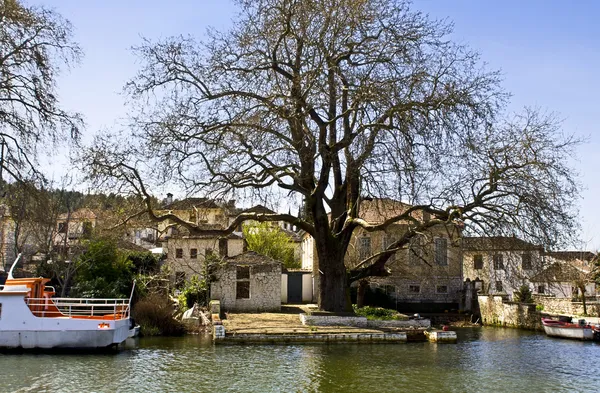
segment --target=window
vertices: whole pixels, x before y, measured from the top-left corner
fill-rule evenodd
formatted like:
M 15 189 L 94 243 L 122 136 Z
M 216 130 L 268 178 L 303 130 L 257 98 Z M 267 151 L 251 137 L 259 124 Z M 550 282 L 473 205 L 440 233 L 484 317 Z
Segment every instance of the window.
M 434 255 L 435 263 L 441 266 L 448 266 L 448 259 L 447 255 L 448 247 L 448 242 L 446 238 L 434 238 Z
M 474 269 L 479 270 L 483 269 L 483 255 L 479 254 L 475 255 L 474 254 L 473 261 L 474 265 Z
M 424 258 L 424 249 L 423 238 L 418 235 L 410 239 L 409 252 L 409 263 L 412 265 L 416 265 L 420 263 Z
M 58 233 L 67 233 L 67 223 L 65 222 L 62 222 L 58 223 Z
M 525 253 L 521 255 L 522 261 L 522 269 L 524 270 L 528 270 L 532 269 L 532 255 L 529 253 Z
M 503 255 L 499 254 L 497 254 L 493 256 L 493 261 L 494 269 L 497 270 L 504 270 Z
M 150 232 L 149 234 L 148 232 L 147 239 L 147 240 L 151 242 L 154 241 L 154 236 L 152 232 Z
M 82 225 L 82 233 L 84 238 L 90 238 L 93 228 L 92 223 L 88 221 L 84 221 Z
M 190 248 L 190 259 L 197 259 L 198 254 L 198 250 L 196 248 L 192 248 L 191 250 Z
M 371 254 L 371 238 L 369 237 L 363 237 L 359 238 L 359 258 L 362 260 L 367 258 L 372 255 Z
M 228 256 L 228 242 L 226 238 L 223 238 L 219 239 L 219 254 L 221 257 L 225 257 Z
M 175 287 L 178 289 L 183 289 L 185 282 L 186 275 L 185 272 L 183 272 L 179 271 L 175 273 Z
M 195 223 L 196 223 L 197 216 L 196 211 L 195 209 L 194 209 L 190 211 L 190 222 Z
M 249 282 L 250 274 L 250 266 L 237 266 L 236 271 L 236 299 L 250 299 L 250 280 Z
M 537 290 L 538 293 L 540 294 L 544 294 L 545 292 L 545 285 L 538 285 Z
M 176 248 L 175 251 L 175 258 L 181 259 L 182 257 L 183 259 L 183 249 L 181 248 Z
M 420 286 L 418 285 L 409 285 L 409 293 L 420 293 Z
M 496 292 L 503 292 L 503 286 L 502 281 L 496 281 L 495 286 Z
M 436 288 L 436 293 L 441 294 L 447 294 L 448 292 L 448 286 L 444 285 L 437 285 Z

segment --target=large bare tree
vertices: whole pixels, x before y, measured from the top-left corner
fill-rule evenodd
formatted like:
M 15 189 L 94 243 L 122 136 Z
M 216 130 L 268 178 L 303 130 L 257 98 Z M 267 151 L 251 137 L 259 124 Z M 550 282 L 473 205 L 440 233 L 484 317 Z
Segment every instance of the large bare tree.
M 386 262 L 395 251 L 406 246 L 413 236 L 437 224 L 464 224 L 469 232 L 511 233 L 552 246 L 577 225 L 572 210 L 578 187 L 566 162 L 575 141 L 562 135 L 554 118 L 531 109 L 509 118 L 504 115 L 507 96 L 500 86 L 498 73 L 485 70 L 476 53 L 450 40 L 451 25 L 411 10 L 407 1 L 394 0 L 239 0 L 240 13 L 229 32 L 210 31 L 204 41 L 185 36 L 145 42 L 134 51 L 142 58 L 143 68 L 126 87 L 137 110 L 131 134 L 100 136 L 86 155 L 93 176 L 109 181 L 110 186 L 126 185 L 149 198 L 148 180 L 174 182 L 191 193 L 269 198 L 286 197 L 304 207 L 300 218 L 287 214 L 242 214 L 226 231 L 232 231 L 242 220 L 288 221 L 314 237 L 319 261 L 315 269 L 318 286 L 318 303 L 323 310 L 340 311 L 349 310 L 348 284 L 365 277 L 387 275 Z M 398 221 L 408 222 L 408 231 L 384 250 L 348 269 L 343 262 L 353 233 L 359 226 L 368 231 L 383 230 Z M 361 201 L 365 196 L 394 198 L 413 206 L 375 225 L 360 216 Z M 193 225 L 170 215 L 152 215 L 157 220 L 169 218 L 194 230 Z M 416 219 L 424 211 L 433 218 L 427 221 Z
M 82 124 L 82 120 L 79 114 L 66 111 L 60 107 L 56 91 L 56 80 L 61 68 L 68 67 L 79 59 L 81 51 L 77 44 L 73 42 L 70 23 L 55 12 L 46 8 L 27 6 L 18 0 L 0 0 L 0 175 L 8 174 L 8 178 L 20 180 L 42 177 L 36 164 L 37 154 L 41 148 L 49 152 L 67 139 L 77 140 Z

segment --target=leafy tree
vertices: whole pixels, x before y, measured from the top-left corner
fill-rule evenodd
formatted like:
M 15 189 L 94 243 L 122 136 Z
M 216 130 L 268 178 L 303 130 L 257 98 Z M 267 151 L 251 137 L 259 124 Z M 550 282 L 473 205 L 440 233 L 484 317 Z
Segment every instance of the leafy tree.
M 81 53 L 80 48 L 71 39 L 71 24 L 54 11 L 41 7 L 26 6 L 20 0 L 3 0 L 0 5 L 0 178 L 6 173 L 15 179 L 41 178 L 35 164 L 35 160 L 38 148 L 44 146 L 49 151 L 67 138 L 77 140 L 83 123 L 80 114 L 68 112 L 61 108 L 56 94 L 56 79 L 63 67 L 67 67 L 78 61 Z
M 129 297 L 132 285 L 134 274 L 134 268 L 133 264 L 126 254 L 118 250 L 114 242 L 102 239 L 90 241 L 87 245 L 86 249 L 74 263 L 79 267 L 76 274 L 76 284 L 73 289 L 79 296 L 88 297 L 113 298 L 118 298 Z
M 268 201 L 289 197 L 303 208 L 300 216 L 251 212 L 240 214 L 222 234 L 233 231 L 242 221 L 287 221 L 314 237 L 319 262 L 314 267 L 319 307 L 332 311 L 350 311 L 349 284 L 366 277 L 389 275 L 386 265 L 391 254 L 407 246 L 411 238 L 433 226 L 464 224 L 466 233 L 496 235 L 515 234 L 534 243 L 552 246 L 575 235 L 577 226 L 573 205 L 578 193 L 577 183 L 567 162 L 577 141 L 561 133 L 555 117 L 529 109 L 512 117 L 505 113 L 507 95 L 500 86 L 499 73 L 484 69 L 477 53 L 450 40 L 451 25 L 411 10 L 409 1 L 395 0 L 237 0 L 241 15 L 228 32 L 210 31 L 205 41 L 179 36 L 152 42 L 147 40 L 135 50 L 144 65 L 127 87 L 137 111 L 129 134 L 99 136 L 81 157 L 91 177 L 116 190 L 133 190 L 146 199 L 149 216 L 156 221 L 168 219 L 199 233 L 203 230 L 171 214 L 157 216 L 152 210 L 150 186 L 174 182 L 187 190 L 216 198 L 234 195 Z M 397 222 L 408 223 L 406 232 L 382 251 L 349 268 L 343 262 L 355 230 L 380 231 Z M 381 223 L 373 224 L 360 215 L 363 197 L 393 198 L 411 206 Z M 427 213 L 431 220 L 417 219 Z
M 286 268 L 300 268 L 300 261 L 296 258 L 294 248 L 291 237 L 281 230 L 278 226 L 266 222 L 264 223 L 254 223 L 243 226 L 243 234 L 248 246 L 248 249 L 282 262 Z

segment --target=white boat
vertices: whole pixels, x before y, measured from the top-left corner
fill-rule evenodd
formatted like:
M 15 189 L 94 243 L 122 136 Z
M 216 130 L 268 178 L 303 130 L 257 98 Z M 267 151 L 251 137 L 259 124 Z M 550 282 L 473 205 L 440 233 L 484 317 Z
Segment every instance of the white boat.
M 546 335 L 556 337 L 575 339 L 582 340 L 594 340 L 594 329 L 591 325 L 584 323 L 573 323 L 554 320 L 553 319 L 543 318 L 542 322 Z
M 127 339 L 130 334 L 130 299 L 122 299 L 55 298 L 55 289 L 45 285 L 51 280 L 44 278 L 13 278 L 12 272 L 20 256 L 13 264 L 5 284 L 0 291 L 0 348 L 100 348 L 118 345 Z

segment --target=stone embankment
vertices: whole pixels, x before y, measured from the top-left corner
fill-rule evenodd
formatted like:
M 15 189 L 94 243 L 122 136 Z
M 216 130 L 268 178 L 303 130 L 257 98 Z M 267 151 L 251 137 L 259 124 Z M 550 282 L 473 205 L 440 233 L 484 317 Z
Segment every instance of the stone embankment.
M 389 321 L 367 321 L 365 317 L 309 314 L 298 308 L 286 308 L 281 313 L 227 314 L 227 318 L 220 320 L 215 314 L 213 340 L 217 344 L 258 343 L 266 344 L 315 343 L 331 344 L 336 343 L 402 343 L 414 341 L 426 341 L 425 331 L 430 325 L 429 320 Z

